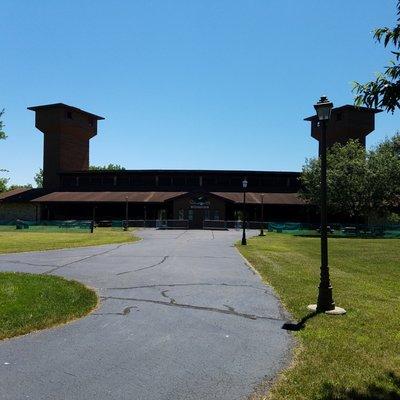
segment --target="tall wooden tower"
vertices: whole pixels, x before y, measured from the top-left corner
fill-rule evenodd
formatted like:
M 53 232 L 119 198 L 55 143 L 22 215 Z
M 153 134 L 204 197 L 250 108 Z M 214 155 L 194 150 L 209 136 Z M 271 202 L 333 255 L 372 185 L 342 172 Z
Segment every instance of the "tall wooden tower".
M 59 172 L 87 171 L 89 167 L 89 140 L 97 134 L 97 121 L 105 118 L 62 103 L 51 104 L 38 106 L 28 107 L 28 109 L 35 112 L 35 125 L 44 135 L 43 183 L 44 188 L 55 189 L 59 187 Z
M 381 110 L 362 107 L 356 107 L 352 105 L 344 105 L 344 106 L 333 108 L 331 113 L 331 117 L 328 123 L 327 130 L 327 148 L 331 147 L 333 144 L 338 143 L 344 144 L 351 139 L 359 140 L 359 141 L 364 147 L 366 144 L 366 136 L 375 130 L 375 114 L 381 112 Z M 320 142 L 321 133 L 321 129 L 318 124 L 318 120 L 317 115 L 314 115 L 303 120 L 311 122 L 311 136 Z

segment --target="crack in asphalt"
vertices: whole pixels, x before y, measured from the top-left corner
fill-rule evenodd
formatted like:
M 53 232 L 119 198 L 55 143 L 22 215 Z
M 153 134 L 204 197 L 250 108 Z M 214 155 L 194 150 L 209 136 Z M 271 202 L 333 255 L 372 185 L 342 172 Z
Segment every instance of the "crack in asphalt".
M 43 267 L 51 267 L 53 268 L 47 271 L 41 273 L 43 274 L 47 274 L 59 269 L 85 260 L 88 259 L 106 254 L 118 249 L 123 246 L 127 244 L 128 243 L 123 243 L 111 249 L 109 249 L 105 251 L 93 254 L 81 258 L 61 265 L 51 264 L 40 264 L 17 260 L 4 260 L 0 258 L 0 261 L 3 262 L 12 264 L 16 264 L 32 266 Z
M 192 255 L 188 256 L 182 255 L 174 255 L 175 258 L 189 258 L 194 259 L 192 258 L 201 259 L 237 259 L 236 257 L 228 256 L 209 256 L 205 255 L 201 256 L 196 256 Z
M 133 270 L 121 272 L 116 274 L 118 276 L 131 273 L 140 271 L 153 268 L 158 266 L 162 264 L 167 260 L 169 256 L 167 255 L 168 256 L 164 256 L 161 261 L 158 262 L 149 266 L 148 266 Z
M 53 266 L 55 267 L 51 269 L 42 273 L 43 275 L 50 274 L 62 268 L 67 267 L 76 263 L 77 263 L 99 256 L 107 254 L 120 248 L 125 245 L 127 243 L 123 243 L 113 248 L 109 249 L 108 250 L 86 256 L 77 260 L 72 261 L 58 266 Z
M 175 240 L 181 238 L 181 236 L 182 236 L 187 233 L 187 230 L 186 230 L 174 238 Z
M 66 371 L 61 371 L 64 373 L 68 375 L 72 376 L 76 378 L 79 378 L 77 376 L 71 373 Z
M 116 315 L 125 316 L 129 314 L 132 308 L 139 308 L 136 306 L 128 306 L 130 307 L 126 307 L 121 311 L 123 312 L 115 312 L 97 313 L 90 314 L 93 315 L 101 316 L 108 315 Z
M 139 289 L 146 288 L 169 287 L 174 287 L 197 286 L 215 286 L 236 287 L 245 287 L 252 288 L 256 290 L 264 291 L 265 294 L 272 295 L 272 294 L 266 292 L 264 287 L 258 287 L 251 285 L 239 284 L 217 283 L 178 283 L 174 284 L 159 284 L 145 285 L 125 287 L 120 287 L 104 288 L 110 290 L 122 290 Z
M 168 237 L 168 236 L 161 239 L 166 240 L 170 240 L 170 239 L 174 240 L 178 239 L 189 231 L 185 230 L 183 232 L 174 237 L 172 236 Z M 158 229 L 161 231 L 171 231 L 171 229 Z M 157 239 L 160 240 L 160 238 Z
M 170 300 L 170 304 L 177 304 L 176 300 L 173 298 L 167 295 L 167 292 L 170 290 L 163 290 L 161 293 L 162 296 Z
M 46 267 L 61 268 L 87 259 L 92 257 L 99 256 L 106 253 L 100 253 L 93 255 L 89 256 L 85 256 L 85 257 L 66 264 L 59 265 L 53 264 L 45 264 L 33 263 L 25 261 L 15 260 L 10 260 L 4 259 L 0 256 L 0 261 L 5 263 L 25 265 L 37 267 Z M 192 256 L 174 255 L 173 258 L 189 258 L 194 259 L 192 258 L 201 259 L 235 259 L 235 257 L 223 256 Z M 160 255 L 158 256 L 153 255 L 149 256 L 145 255 L 129 255 L 129 258 L 146 258 L 165 257 Z M 107 252 L 115 250 L 122 246 L 127 244 L 127 242 L 115 248 L 107 251 Z M 49 273 L 48 271 L 44 273 Z M 131 272 L 130 270 L 126 272 Z M 123 272 L 119 274 L 124 274 Z M 166 256 L 169 257 L 171 256 Z
M 225 307 L 230 311 L 234 312 L 235 311 L 233 307 L 225 304 L 222 305 Z
M 102 296 L 101 299 L 104 300 L 121 300 L 148 303 L 181 308 L 218 313 L 237 316 L 247 319 L 255 320 L 259 319 L 266 320 L 270 320 L 282 322 L 285 322 L 285 320 L 276 317 L 266 316 L 261 316 L 252 314 L 244 313 L 239 312 L 233 309 L 221 309 L 212 307 L 200 306 L 178 303 L 165 294 L 164 296 L 170 300 L 169 302 L 165 301 L 148 299 L 138 298 L 121 297 L 111 296 Z M 173 300 L 173 302 L 170 301 Z
M 14 264 L 18 264 L 31 266 L 44 267 L 53 267 L 56 265 L 52 264 L 38 264 L 26 262 L 21 261 L 17 260 L 4 260 L 0 259 L 0 261 L 7 263 Z

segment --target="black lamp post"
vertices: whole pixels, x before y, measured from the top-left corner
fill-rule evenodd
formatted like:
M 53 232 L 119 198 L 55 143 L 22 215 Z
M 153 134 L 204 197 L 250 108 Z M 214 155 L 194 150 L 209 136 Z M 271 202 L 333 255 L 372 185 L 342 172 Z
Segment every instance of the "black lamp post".
M 264 196 L 263 192 L 261 195 L 261 227 L 259 236 L 265 236 L 264 231 L 264 204 L 263 202 Z
M 125 199 L 125 217 L 124 230 L 127 231 L 128 229 L 128 225 L 129 225 L 128 221 L 129 217 L 129 209 L 128 196 L 126 196 Z
M 308 308 L 313 311 L 320 312 L 324 312 L 330 314 L 344 314 L 346 310 L 335 306 L 332 293 L 332 286 L 330 281 L 328 259 L 327 217 L 327 164 L 326 155 L 327 151 L 326 147 L 327 139 L 327 124 L 330 118 L 333 105 L 326 96 L 322 96 L 318 102 L 314 107 L 316 111 L 321 130 L 320 147 L 320 154 L 321 172 L 320 181 L 321 201 L 320 206 L 321 226 L 320 230 L 321 244 L 321 256 L 320 279 L 318 299 L 316 305 L 310 305 Z
M 243 182 L 242 180 L 243 194 L 243 210 L 242 229 L 242 239 L 241 244 L 243 245 L 247 245 L 246 234 L 246 190 L 248 182 L 246 178 L 244 178 Z

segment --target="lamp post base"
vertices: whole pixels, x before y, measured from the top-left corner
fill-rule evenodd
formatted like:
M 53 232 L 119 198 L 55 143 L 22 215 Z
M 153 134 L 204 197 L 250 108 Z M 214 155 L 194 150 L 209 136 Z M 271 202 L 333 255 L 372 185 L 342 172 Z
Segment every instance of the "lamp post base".
M 346 313 L 346 310 L 340 307 L 336 307 L 335 305 L 335 308 L 331 310 L 325 311 L 324 312 L 325 314 L 330 315 L 342 315 Z M 308 310 L 313 312 L 317 312 L 317 304 L 310 304 L 312 305 L 308 305 L 307 308 Z

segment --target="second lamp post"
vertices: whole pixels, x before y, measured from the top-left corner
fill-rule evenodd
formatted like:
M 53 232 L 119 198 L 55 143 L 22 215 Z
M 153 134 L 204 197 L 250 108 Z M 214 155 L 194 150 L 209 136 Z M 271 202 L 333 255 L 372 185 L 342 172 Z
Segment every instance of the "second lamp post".
M 264 195 L 263 193 L 259 196 L 261 196 L 261 227 L 259 236 L 265 236 L 264 231 L 264 199 Z
M 243 194 L 243 210 L 242 229 L 242 239 L 241 244 L 243 245 L 247 245 L 246 234 L 246 190 L 248 182 L 246 178 L 244 178 L 243 182 L 242 180 Z
M 129 207 L 128 196 L 126 196 L 125 199 L 125 220 L 124 225 L 123 227 L 125 231 L 127 231 L 129 226 Z

